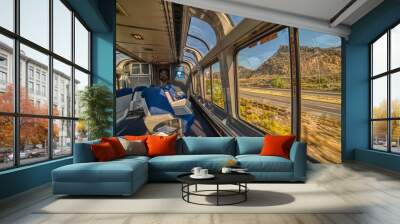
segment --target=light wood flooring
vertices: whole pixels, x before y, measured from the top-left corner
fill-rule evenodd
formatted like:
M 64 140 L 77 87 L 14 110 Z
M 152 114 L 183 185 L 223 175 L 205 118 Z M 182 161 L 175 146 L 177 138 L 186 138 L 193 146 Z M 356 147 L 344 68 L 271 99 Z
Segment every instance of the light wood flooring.
M 38 214 L 33 212 L 39 207 L 51 202 L 54 198 L 48 185 L 18 195 L 0 202 L 0 223 L 7 223 L 48 224 L 52 223 L 115 224 L 218 224 L 222 223 L 235 224 L 255 224 L 266 223 L 270 224 L 281 223 L 300 223 L 304 224 L 323 223 L 359 223 L 400 224 L 400 174 L 390 172 L 356 163 L 349 163 L 340 165 L 310 164 L 308 182 L 320 184 L 350 203 L 354 201 L 361 202 L 366 205 L 360 213 L 352 214 Z

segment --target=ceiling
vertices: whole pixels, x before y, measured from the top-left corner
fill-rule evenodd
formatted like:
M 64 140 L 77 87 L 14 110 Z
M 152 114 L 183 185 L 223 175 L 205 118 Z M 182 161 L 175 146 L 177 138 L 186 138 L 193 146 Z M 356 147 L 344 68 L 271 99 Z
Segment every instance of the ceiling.
M 371 6 L 383 2 L 383 0 L 303 0 L 299 1 L 287 0 L 253 0 L 251 1 L 246 1 L 246 5 L 247 4 L 259 7 L 274 9 L 280 11 L 284 11 L 292 14 L 296 14 L 302 16 L 329 21 L 338 13 L 349 4 L 359 5 L 358 10 L 362 5 L 365 9 L 348 17 L 341 22 L 341 24 L 346 25 L 351 25 L 360 18 L 358 16 L 362 14 L 361 11 L 367 12 L 369 11 L 367 6 Z M 240 3 L 244 0 L 229 0 L 232 2 Z
M 267 0 L 202 0 L 166 0 L 177 3 L 210 10 L 237 15 L 242 17 L 295 27 L 310 29 L 316 31 L 323 32 L 345 37 L 349 35 L 351 31 L 350 26 L 378 5 L 384 0 Z
M 140 61 L 157 64 L 160 63 L 172 63 L 176 61 L 176 48 L 175 43 L 173 19 L 171 3 L 160 0 L 117 0 L 117 32 L 116 39 L 117 49 L 126 54 Z M 138 34 L 142 36 L 144 40 L 140 40 L 133 38 L 132 34 Z

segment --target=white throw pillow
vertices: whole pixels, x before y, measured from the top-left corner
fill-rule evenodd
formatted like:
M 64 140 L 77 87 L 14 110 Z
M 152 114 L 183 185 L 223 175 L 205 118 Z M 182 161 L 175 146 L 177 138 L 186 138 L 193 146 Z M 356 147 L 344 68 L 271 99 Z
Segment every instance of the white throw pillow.
M 147 154 L 147 149 L 144 142 L 140 140 L 132 140 L 134 141 L 127 140 L 124 138 L 118 137 L 119 140 L 125 150 L 128 156 L 129 155 L 133 155 L 146 156 Z

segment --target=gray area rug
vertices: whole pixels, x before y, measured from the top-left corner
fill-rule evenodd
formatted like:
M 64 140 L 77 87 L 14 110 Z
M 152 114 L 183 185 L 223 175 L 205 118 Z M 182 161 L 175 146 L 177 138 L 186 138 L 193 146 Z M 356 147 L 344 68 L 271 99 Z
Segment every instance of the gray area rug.
M 141 190 L 131 197 L 74 197 L 68 196 L 56 197 L 54 201 L 41 206 L 35 213 L 66 214 L 97 214 L 154 213 L 360 213 L 360 207 L 354 202 L 349 202 L 344 200 L 335 194 L 316 184 L 286 184 L 278 183 L 267 184 L 263 183 L 257 184 L 249 184 L 248 200 L 238 205 L 224 206 L 209 206 L 190 204 L 182 200 L 181 195 L 181 185 L 176 183 L 151 183 L 144 186 Z M 194 196 L 190 199 L 195 202 L 212 204 L 215 203 L 215 197 L 211 196 L 205 197 L 200 197 Z M 201 185 L 198 190 L 206 190 L 215 189 L 215 186 L 209 185 L 205 186 Z M 221 202 L 228 203 L 240 198 L 230 197 L 226 197 Z M 224 186 L 224 189 L 231 189 L 235 186 Z

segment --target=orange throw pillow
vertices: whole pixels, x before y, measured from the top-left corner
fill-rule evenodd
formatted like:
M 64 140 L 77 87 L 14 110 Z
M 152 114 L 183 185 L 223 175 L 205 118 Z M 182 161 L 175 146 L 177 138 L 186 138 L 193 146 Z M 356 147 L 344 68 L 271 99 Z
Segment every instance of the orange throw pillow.
M 131 141 L 136 141 L 138 140 L 143 141 L 145 142 L 148 136 L 149 135 L 135 136 L 131 135 L 128 135 L 124 136 L 125 139 Z
M 114 150 L 115 154 L 117 157 L 118 158 L 125 157 L 126 155 L 126 151 L 123 146 L 120 142 L 118 138 L 116 137 L 103 137 L 101 140 L 101 142 L 106 142 L 110 143 L 110 144 Z
M 290 149 L 292 145 L 295 140 L 295 136 L 291 135 L 285 136 L 278 136 L 266 135 L 264 138 L 264 143 L 260 155 L 265 156 L 278 156 L 283 157 L 289 159 L 290 157 Z
M 152 157 L 166 155 L 176 155 L 176 147 L 177 134 L 170 136 L 162 136 L 150 135 L 148 136 L 146 141 L 148 149 L 148 156 Z
M 107 142 L 103 142 L 98 144 L 93 144 L 91 145 L 91 149 L 97 161 L 103 162 L 104 161 L 109 161 L 117 158 L 117 155 L 116 157 L 115 152 L 111 144 Z

